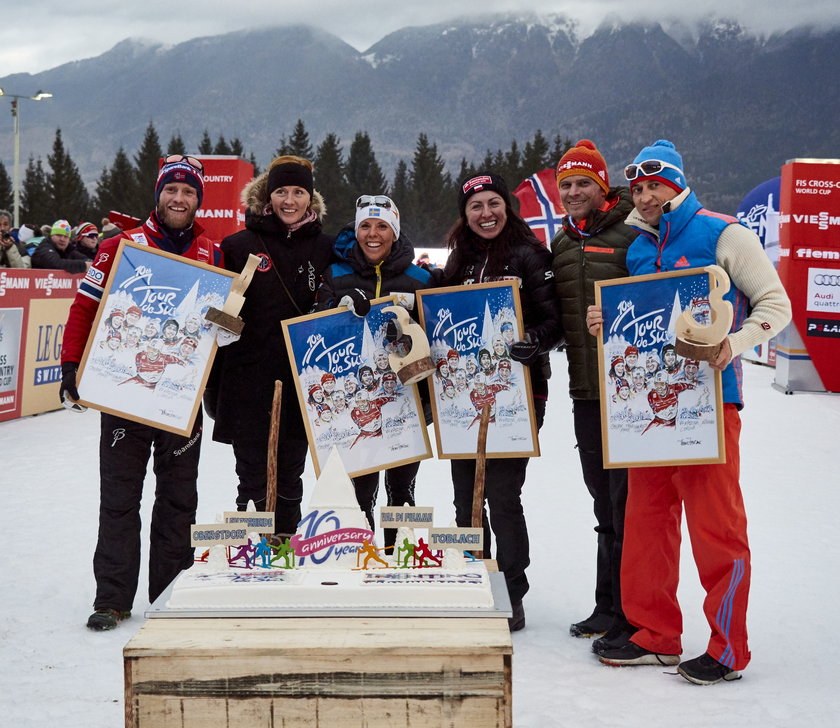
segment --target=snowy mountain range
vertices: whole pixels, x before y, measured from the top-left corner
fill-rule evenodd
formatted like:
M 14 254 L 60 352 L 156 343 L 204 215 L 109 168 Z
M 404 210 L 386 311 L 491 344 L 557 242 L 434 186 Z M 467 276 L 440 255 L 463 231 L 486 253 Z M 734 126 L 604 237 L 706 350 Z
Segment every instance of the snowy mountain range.
M 707 205 L 731 212 L 748 189 L 773 176 L 792 157 L 840 157 L 840 91 L 835 75 L 840 55 L 840 29 L 799 28 L 769 36 L 754 35 L 733 21 L 709 20 L 697 25 L 624 23 L 608 17 L 589 36 L 582 33 L 574 20 L 557 15 L 539 18 L 500 16 L 400 29 L 361 52 L 325 31 L 303 26 L 275 27 L 196 39 L 172 46 L 136 40 L 125 40 L 98 57 L 70 63 L 34 75 L 17 74 L 0 78 L 0 86 L 50 90 L 56 98 L 25 109 L 22 155 L 47 156 L 57 126 L 88 183 L 93 181 L 122 144 L 130 154 L 138 149 L 148 122 L 152 120 L 164 144 L 175 132 L 196 148 L 205 128 L 213 139 L 238 137 L 263 166 L 299 118 L 303 120 L 314 146 L 333 131 L 347 148 L 357 130 L 367 131 L 381 165 L 389 175 L 400 158 L 410 161 L 419 133 L 426 133 L 455 173 L 461 158 L 478 162 L 487 150 L 508 149 L 515 138 L 521 147 L 539 128 L 547 138 L 593 138 L 605 154 L 615 181 L 640 147 L 662 136 L 673 140 L 684 157 L 688 179 Z M 11 167 L 11 129 L 0 132 L 0 159 Z

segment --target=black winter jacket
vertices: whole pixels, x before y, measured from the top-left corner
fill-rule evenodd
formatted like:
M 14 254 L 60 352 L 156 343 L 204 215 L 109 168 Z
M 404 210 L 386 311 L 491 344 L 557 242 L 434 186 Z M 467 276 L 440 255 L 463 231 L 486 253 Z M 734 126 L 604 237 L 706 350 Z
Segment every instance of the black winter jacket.
M 317 294 L 316 309 L 323 310 L 337 306 L 342 297 L 354 289 L 360 289 L 371 299 L 392 294 L 408 294 L 412 296 L 419 290 L 434 287 L 435 283 L 431 273 L 413 263 L 415 249 L 402 235 L 394 244 L 388 257 L 377 267 L 368 263 L 359 247 L 352 226 L 347 226 L 339 233 L 334 246 L 335 255 L 339 260 L 328 267 L 324 274 L 322 283 Z M 423 408 L 426 425 L 430 424 L 432 419 L 427 380 L 423 380 L 417 384 Z M 420 320 L 415 298 L 408 311 L 415 320 Z M 407 296 L 403 295 L 397 297 L 405 301 Z
M 317 294 L 316 309 L 321 310 L 337 306 L 342 296 L 355 289 L 360 289 L 371 299 L 395 293 L 413 294 L 418 290 L 432 287 L 434 283 L 431 273 L 413 263 L 414 249 L 404 236 L 395 241 L 388 257 L 377 266 L 371 265 L 365 258 L 359 246 L 352 227 L 346 227 L 339 233 L 334 246 L 335 253 L 339 260 L 328 267 L 324 274 L 322 283 Z M 411 311 L 416 319 L 416 307 L 412 302 Z
M 86 273 L 88 258 L 80 253 L 71 249 L 69 245 L 61 252 L 50 239 L 46 236 L 31 255 L 33 269 L 56 269 L 63 270 L 69 273 Z
M 628 276 L 625 260 L 627 249 L 638 233 L 623 222 L 633 207 L 628 187 L 616 187 L 611 189 L 606 201 L 613 204 L 605 211 L 595 211 L 587 222 L 587 229 L 583 234 L 570 224 L 567 216 L 562 231 L 558 232 L 551 244 L 555 284 L 562 311 L 562 321 L 565 334 L 570 386 L 570 396 L 574 399 L 599 399 L 599 382 L 597 360 L 597 339 L 588 333 L 585 322 L 587 306 L 595 304 L 595 281 Z
M 312 207 L 320 217 L 292 232 L 288 231 L 273 213 L 264 216 L 262 211 L 267 201 L 267 172 L 250 183 L 243 193 L 247 203 L 246 229 L 225 238 L 221 244 L 226 269 L 239 273 L 243 268 L 250 253 L 262 259 L 245 294 L 245 303 L 240 314 L 245 324 L 240 340 L 218 350 L 205 398 L 209 413 L 216 419 L 212 439 L 223 442 L 250 437 L 264 437 L 268 429 L 275 379 L 283 383 L 279 436 L 305 440 L 305 432 L 282 330 L 281 321 L 311 312 L 320 278 L 332 257 L 333 239 L 322 232 L 323 200 L 318 192 L 314 192 Z

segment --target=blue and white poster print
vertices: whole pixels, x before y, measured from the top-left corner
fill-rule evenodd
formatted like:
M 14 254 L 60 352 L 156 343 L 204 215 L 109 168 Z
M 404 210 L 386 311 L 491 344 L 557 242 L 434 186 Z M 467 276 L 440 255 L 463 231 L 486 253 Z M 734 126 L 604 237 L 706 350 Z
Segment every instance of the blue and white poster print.
M 381 309 L 395 304 L 392 297 L 374 302 L 369 313 L 362 319 L 344 307 L 287 320 L 282 323 L 315 469 L 318 476 L 333 447 L 337 448 L 346 471 L 352 477 L 428 458 L 432 455 L 419 395 L 415 385 L 404 386 L 389 362 L 390 345 L 385 339 L 385 329 L 393 314 Z
M 721 375 L 705 362 L 678 356 L 675 347 L 677 318 L 688 309 L 699 323 L 710 324 L 709 291 L 709 273 L 699 268 L 680 272 L 648 275 L 596 282 L 596 300 L 602 308 L 604 322 L 599 343 L 599 360 L 604 466 L 608 468 L 722 462 L 725 458 L 722 430 Z
M 81 365 L 78 388 L 83 404 L 185 436 L 191 432 L 215 352 L 215 328 L 204 319 L 209 306 L 222 309 L 236 274 L 125 240 L 119 248 Z
M 438 454 L 439 458 L 475 458 L 477 453 L 480 418 L 485 403 L 491 407 L 486 446 L 486 457 L 527 457 L 540 455 L 528 369 L 510 358 L 510 346 L 522 337 L 523 329 L 518 289 L 513 282 L 494 282 L 419 291 L 421 320 L 428 338 L 436 371 L 429 379 Z

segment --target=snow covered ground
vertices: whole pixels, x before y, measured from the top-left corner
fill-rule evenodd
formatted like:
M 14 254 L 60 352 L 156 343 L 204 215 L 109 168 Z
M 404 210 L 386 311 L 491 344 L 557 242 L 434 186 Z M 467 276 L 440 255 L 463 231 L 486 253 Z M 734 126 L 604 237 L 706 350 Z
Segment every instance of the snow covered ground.
M 593 605 L 595 546 L 591 502 L 583 484 L 573 439 L 563 355 L 555 355 L 552 396 L 541 438 L 543 457 L 531 461 L 525 496 L 532 545 L 531 590 L 526 599 L 527 629 L 514 635 L 514 725 L 518 728 L 667 725 L 689 728 L 716 725 L 786 727 L 829 725 L 836 719 L 837 641 L 833 610 L 840 601 L 837 515 L 840 511 L 840 478 L 837 473 L 840 396 L 808 394 L 784 395 L 771 388 L 773 370 L 745 363 L 747 408 L 743 411 L 742 465 L 753 558 L 750 629 L 753 660 L 741 681 L 708 687 L 693 686 L 667 667 L 607 668 L 590 653 L 590 642 L 569 637 L 567 625 L 588 615 Z M 91 560 L 96 538 L 98 497 L 98 414 L 61 411 L 0 424 L 3 455 L 0 524 L 6 540 L 0 626 L 0 726 L 114 728 L 123 724 L 122 648 L 144 621 L 146 583 L 143 575 L 132 619 L 112 632 L 94 633 L 84 628 L 94 591 Z M 206 522 L 232 507 L 235 494 L 232 451 L 206 438 L 203 443 L 198 521 Z M 703 653 L 709 633 L 701 609 L 702 594 L 685 539 L 680 598 L 684 608 L 686 657 Z M 426 461 L 421 467 L 417 491 L 418 503 L 436 507 L 436 523 L 448 523 L 453 517 L 447 462 Z M 143 523 L 148 521 L 153 483 L 148 481 Z M 309 468 L 305 477 L 307 498 L 315 477 Z

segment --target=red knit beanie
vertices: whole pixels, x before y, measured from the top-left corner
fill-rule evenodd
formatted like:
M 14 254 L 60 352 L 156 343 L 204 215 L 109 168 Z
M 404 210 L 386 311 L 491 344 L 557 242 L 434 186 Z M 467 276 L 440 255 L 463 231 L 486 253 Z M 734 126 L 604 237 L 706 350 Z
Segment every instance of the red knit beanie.
M 565 177 L 576 175 L 586 176 L 592 179 L 604 190 L 605 194 L 609 194 L 609 176 L 605 160 L 598 150 L 593 142 L 587 139 L 582 139 L 565 153 L 558 163 L 556 170 L 556 182 L 558 186 Z

